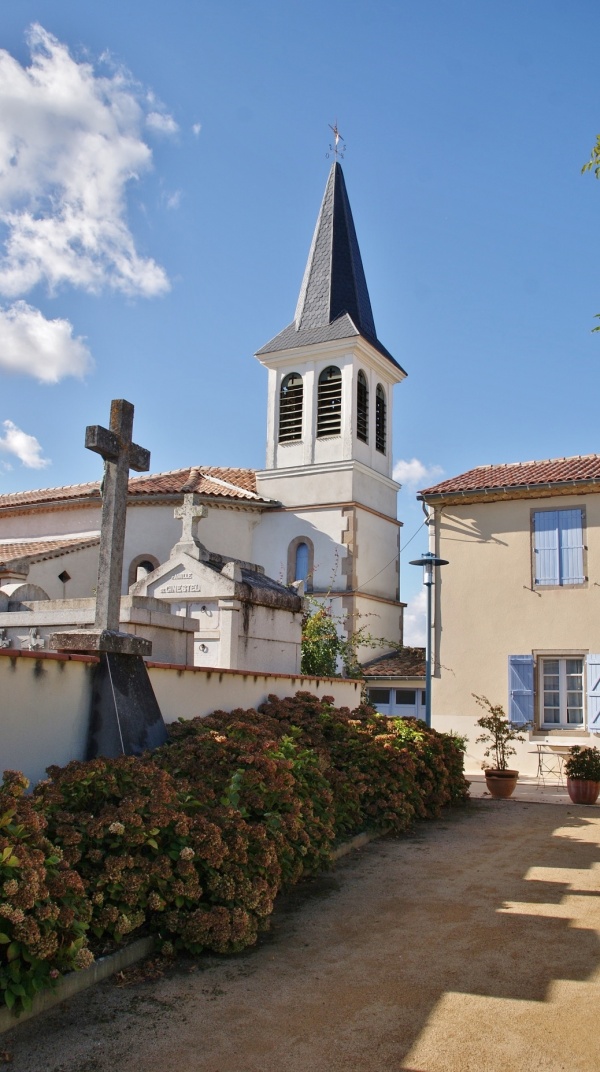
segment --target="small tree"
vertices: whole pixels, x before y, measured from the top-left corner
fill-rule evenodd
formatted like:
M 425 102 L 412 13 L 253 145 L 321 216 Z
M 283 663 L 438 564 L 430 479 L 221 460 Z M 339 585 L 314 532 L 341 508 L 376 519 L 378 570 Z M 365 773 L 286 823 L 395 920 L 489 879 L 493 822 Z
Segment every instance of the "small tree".
M 386 638 L 376 638 L 369 634 L 365 625 L 345 636 L 341 631 L 345 619 L 333 614 L 330 606 L 308 597 L 311 609 L 304 615 L 302 626 L 301 659 L 301 673 L 315 676 L 340 676 L 339 667 L 341 662 L 345 676 L 361 678 L 363 671 L 356 654 L 361 647 L 394 647 Z
M 486 731 L 476 739 L 476 743 L 484 743 L 490 745 L 484 752 L 485 757 L 492 757 L 494 770 L 504 770 L 508 769 L 508 757 L 516 753 L 516 749 L 512 746 L 512 742 L 525 742 L 526 738 L 518 730 L 524 729 L 529 723 L 517 728 L 510 723 L 501 705 L 493 705 L 485 696 L 472 694 L 478 705 L 489 713 L 477 720 L 477 725 Z

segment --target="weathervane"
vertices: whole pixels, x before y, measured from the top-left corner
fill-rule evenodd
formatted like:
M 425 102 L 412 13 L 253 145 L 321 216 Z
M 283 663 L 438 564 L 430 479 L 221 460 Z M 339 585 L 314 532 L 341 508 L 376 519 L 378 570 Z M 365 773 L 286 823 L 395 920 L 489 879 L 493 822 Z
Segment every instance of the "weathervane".
M 332 131 L 334 135 L 334 144 L 329 146 L 329 152 L 326 153 L 326 157 L 329 158 L 330 154 L 333 154 L 336 160 L 339 158 L 343 159 L 346 149 L 346 145 L 342 144 L 341 149 L 338 147 L 339 143 L 344 141 L 343 137 L 339 131 L 336 119 L 334 125 L 329 124 L 329 127 Z

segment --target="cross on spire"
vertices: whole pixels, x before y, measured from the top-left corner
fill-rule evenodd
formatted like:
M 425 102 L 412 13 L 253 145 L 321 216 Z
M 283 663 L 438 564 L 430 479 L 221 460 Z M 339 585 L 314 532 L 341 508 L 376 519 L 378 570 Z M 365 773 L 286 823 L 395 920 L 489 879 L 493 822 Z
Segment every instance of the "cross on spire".
M 188 554 L 192 553 L 196 557 L 200 554 L 205 552 L 205 548 L 198 539 L 198 523 L 202 518 L 206 518 L 208 511 L 206 507 L 201 505 L 200 496 L 194 492 L 183 495 L 183 505 L 175 508 L 173 516 L 182 522 L 181 535 L 174 551 L 184 551 Z
M 332 153 L 336 161 L 339 159 L 343 159 L 346 150 L 346 146 L 344 143 L 340 150 L 339 143 L 344 141 L 343 137 L 339 131 L 336 120 L 333 125 L 329 124 L 329 129 L 333 132 L 334 138 L 334 145 L 329 145 L 329 151 L 326 155 L 327 159 Z
M 144 473 L 150 469 L 150 452 L 132 442 L 134 406 L 126 400 L 118 399 L 111 402 L 109 429 L 97 425 L 86 427 L 85 447 L 103 456 L 105 464 L 102 497 L 101 529 L 96 604 L 95 625 L 99 630 L 119 631 L 120 605 L 129 469 Z

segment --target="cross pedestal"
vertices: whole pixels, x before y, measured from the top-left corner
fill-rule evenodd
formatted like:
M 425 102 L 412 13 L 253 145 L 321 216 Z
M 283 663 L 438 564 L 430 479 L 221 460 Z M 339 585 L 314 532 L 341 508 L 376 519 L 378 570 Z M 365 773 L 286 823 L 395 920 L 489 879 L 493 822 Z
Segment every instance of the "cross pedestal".
M 136 755 L 163 744 L 167 736 L 165 724 L 151 684 L 143 657 L 151 654 L 152 644 L 149 639 L 120 631 L 120 607 L 129 470 L 149 471 L 150 453 L 132 441 L 134 406 L 125 400 L 112 400 L 109 427 L 87 426 L 85 447 L 103 456 L 105 464 L 102 492 L 102 512 L 94 629 L 53 633 L 49 645 L 55 650 L 90 653 L 97 652 L 101 658 L 94 672 L 86 759 L 101 756 Z

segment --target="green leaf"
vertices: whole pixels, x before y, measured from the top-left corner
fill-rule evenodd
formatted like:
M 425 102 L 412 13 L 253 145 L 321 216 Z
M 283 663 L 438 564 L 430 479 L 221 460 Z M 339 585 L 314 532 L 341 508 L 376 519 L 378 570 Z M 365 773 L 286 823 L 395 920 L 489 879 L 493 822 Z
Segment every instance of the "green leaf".
M 9 962 L 15 960 L 19 954 L 20 950 L 20 943 L 12 941 L 8 947 L 7 952 L 7 958 Z
M 6 1004 L 8 1008 L 12 1010 L 15 1004 L 16 998 L 14 994 L 10 989 L 6 989 L 4 993 L 4 999 Z
M 157 851 L 159 847 L 158 844 L 154 838 L 148 838 L 146 844 L 150 845 L 152 847 Z
M 0 944 L 9 944 L 11 940 L 9 936 L 4 933 L 0 932 Z

